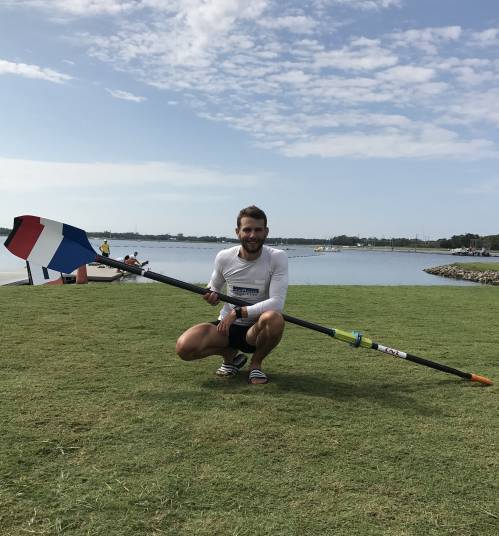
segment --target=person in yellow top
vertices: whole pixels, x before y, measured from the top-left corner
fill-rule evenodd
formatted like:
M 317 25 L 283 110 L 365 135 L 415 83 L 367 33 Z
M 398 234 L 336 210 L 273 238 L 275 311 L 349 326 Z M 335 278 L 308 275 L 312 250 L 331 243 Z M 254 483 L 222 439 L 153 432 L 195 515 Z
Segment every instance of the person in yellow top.
M 110 247 L 106 238 L 103 242 L 99 247 L 100 252 L 101 251 L 103 257 L 109 257 L 110 253 Z

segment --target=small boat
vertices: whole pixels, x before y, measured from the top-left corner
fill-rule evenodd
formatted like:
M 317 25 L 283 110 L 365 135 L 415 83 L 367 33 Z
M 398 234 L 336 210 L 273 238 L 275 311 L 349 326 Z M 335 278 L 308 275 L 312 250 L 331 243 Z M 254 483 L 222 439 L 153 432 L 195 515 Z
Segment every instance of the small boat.
M 340 248 L 332 246 L 327 246 L 323 245 L 325 246 L 317 246 L 314 248 L 314 252 L 340 252 L 341 250 Z
M 453 255 L 465 256 L 469 255 L 469 251 L 468 248 L 462 247 L 460 248 L 455 248 L 450 250 L 450 253 Z

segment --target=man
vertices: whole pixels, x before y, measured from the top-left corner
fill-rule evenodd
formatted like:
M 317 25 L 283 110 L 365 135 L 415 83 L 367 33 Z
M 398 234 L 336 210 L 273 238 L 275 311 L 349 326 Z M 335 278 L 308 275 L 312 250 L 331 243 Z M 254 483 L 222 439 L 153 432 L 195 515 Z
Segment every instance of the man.
M 137 257 L 138 253 L 136 250 L 134 253 L 126 256 L 124 262 L 129 265 L 140 266 L 141 266 L 141 264 L 138 260 Z
M 125 257 L 119 257 L 114 260 L 116 260 L 123 263 L 127 265 L 131 265 L 135 266 L 136 265 L 140 265 L 136 259 L 131 259 L 130 255 L 125 255 Z M 121 270 L 120 268 L 116 268 L 116 272 L 121 274 L 124 275 L 129 275 L 129 272 Z
M 101 251 L 103 257 L 109 257 L 110 253 L 110 247 L 106 238 L 103 242 L 99 247 L 100 252 Z
M 253 305 L 242 307 L 235 307 L 226 303 L 222 309 L 217 321 L 195 325 L 182 334 L 177 341 L 176 351 L 183 360 L 189 361 L 203 358 L 213 355 L 223 356 L 223 363 L 215 373 L 219 376 L 235 376 L 246 362 L 247 357 L 238 351 L 253 353 L 250 363 L 249 384 L 263 384 L 269 381 L 267 376 L 262 370 L 263 359 L 279 344 L 284 328 L 284 320 L 281 312 L 284 306 L 288 284 L 288 263 L 287 256 L 283 251 L 263 246 L 269 232 L 265 213 L 255 205 L 240 210 L 237 220 L 236 234 L 240 240 L 240 245 L 219 252 L 216 257 L 214 269 L 208 288 L 212 291 L 202 296 L 210 305 L 218 305 L 219 299 L 218 294 L 226 284 L 228 295 L 242 299 Z

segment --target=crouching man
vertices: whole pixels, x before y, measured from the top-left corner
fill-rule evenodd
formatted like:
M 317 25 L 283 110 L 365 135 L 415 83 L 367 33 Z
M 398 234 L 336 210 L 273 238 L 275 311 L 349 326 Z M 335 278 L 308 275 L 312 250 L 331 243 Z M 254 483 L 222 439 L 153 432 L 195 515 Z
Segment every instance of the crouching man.
M 226 295 L 244 300 L 252 305 L 237 307 L 226 303 L 221 310 L 218 320 L 193 326 L 183 333 L 177 341 L 176 350 L 181 359 L 188 361 L 200 359 L 213 355 L 223 356 L 223 363 L 215 373 L 222 377 L 235 376 L 243 367 L 248 359 L 245 353 L 251 353 L 248 380 L 250 384 L 265 384 L 270 380 L 262 369 L 262 362 L 280 342 L 284 329 L 284 320 L 282 315 L 288 287 L 288 259 L 284 251 L 263 245 L 269 233 L 266 214 L 256 206 L 250 206 L 241 210 L 237 218 L 236 234 L 240 240 L 240 245 L 220 251 L 216 256 L 213 274 L 208 286 L 211 292 L 202 296 L 210 305 L 217 305 L 219 301 L 218 293 L 226 286 Z

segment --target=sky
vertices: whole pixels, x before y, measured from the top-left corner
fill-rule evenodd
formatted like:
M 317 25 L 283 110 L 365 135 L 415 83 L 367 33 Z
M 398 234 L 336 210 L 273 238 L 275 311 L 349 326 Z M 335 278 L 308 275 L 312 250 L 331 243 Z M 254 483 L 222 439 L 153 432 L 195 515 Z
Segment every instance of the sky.
M 31 213 L 93 231 L 232 236 L 239 209 L 255 203 L 267 212 L 271 236 L 321 238 L 344 234 L 366 237 L 414 237 L 434 239 L 470 232 L 482 235 L 499 234 L 499 1 L 487 0 L 0 0 L 0 226 L 11 227 L 14 216 Z

